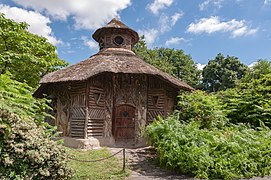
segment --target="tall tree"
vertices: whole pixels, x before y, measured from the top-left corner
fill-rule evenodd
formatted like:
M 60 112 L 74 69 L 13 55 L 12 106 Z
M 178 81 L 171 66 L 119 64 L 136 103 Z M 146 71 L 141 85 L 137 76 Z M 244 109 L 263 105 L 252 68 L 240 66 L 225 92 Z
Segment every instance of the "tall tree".
M 249 68 L 248 72 L 244 78 L 243 77 L 242 82 L 250 82 L 251 79 L 258 79 L 262 77 L 267 74 L 271 74 L 271 61 L 266 59 L 260 59 L 250 68 Z
M 150 64 L 163 71 L 170 74 L 175 77 L 184 81 L 190 85 L 195 87 L 199 82 L 200 76 L 200 70 L 198 70 L 195 63 L 191 57 L 190 55 L 186 55 L 183 50 L 178 50 L 167 48 L 160 48 L 148 49 L 143 36 L 135 46 L 133 50 L 137 55 Z
M 233 56 L 230 56 L 224 57 L 220 52 L 215 58 L 214 60 L 210 60 L 207 65 L 203 68 L 202 75 L 202 83 L 203 89 L 204 89 L 210 92 L 215 92 L 220 90 L 224 90 L 228 88 L 232 88 L 236 86 L 235 85 L 236 81 L 244 77 L 246 72 L 248 68 L 245 64 L 242 64 L 238 58 Z
M 29 85 L 33 87 L 37 86 L 39 81 L 41 77 L 48 73 L 65 66 L 68 64 L 64 60 L 60 60 L 56 52 L 56 47 L 47 42 L 46 38 L 37 35 L 31 34 L 28 30 L 28 25 L 25 23 L 18 23 L 10 19 L 5 18 L 4 14 L 0 14 L 0 73 L 5 74 L 8 70 L 11 74 L 12 78 L 16 80 L 21 82 L 25 82 Z

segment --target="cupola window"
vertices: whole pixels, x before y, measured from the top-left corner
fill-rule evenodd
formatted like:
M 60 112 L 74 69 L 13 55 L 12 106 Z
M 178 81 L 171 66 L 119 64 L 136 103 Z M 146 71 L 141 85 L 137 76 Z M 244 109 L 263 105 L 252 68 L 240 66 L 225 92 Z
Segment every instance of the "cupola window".
M 114 43 L 117 45 L 119 45 L 123 44 L 124 40 L 121 36 L 116 36 L 114 39 Z

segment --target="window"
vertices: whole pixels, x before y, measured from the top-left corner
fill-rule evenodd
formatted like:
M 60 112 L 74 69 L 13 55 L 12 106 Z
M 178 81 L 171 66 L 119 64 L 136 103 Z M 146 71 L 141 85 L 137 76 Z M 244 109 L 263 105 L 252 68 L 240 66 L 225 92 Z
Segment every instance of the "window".
M 124 40 L 121 36 L 116 36 L 114 39 L 114 43 L 117 45 L 119 45 L 123 44 Z

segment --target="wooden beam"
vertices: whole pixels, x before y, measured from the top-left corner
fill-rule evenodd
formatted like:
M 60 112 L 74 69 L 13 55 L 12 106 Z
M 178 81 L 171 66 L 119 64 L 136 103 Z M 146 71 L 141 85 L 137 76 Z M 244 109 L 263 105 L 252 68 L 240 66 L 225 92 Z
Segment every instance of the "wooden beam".
M 90 80 L 87 80 L 86 89 L 86 95 L 85 100 L 86 100 L 85 115 L 85 120 L 84 135 L 84 139 L 87 139 L 88 137 L 88 126 L 89 108 L 88 110 L 89 106 L 89 94 L 90 84 Z

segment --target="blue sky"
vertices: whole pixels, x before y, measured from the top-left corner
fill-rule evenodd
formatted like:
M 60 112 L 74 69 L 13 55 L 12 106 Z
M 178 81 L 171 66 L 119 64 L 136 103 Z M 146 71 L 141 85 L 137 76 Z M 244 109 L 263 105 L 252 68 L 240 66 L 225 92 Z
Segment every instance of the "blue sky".
M 213 59 L 219 53 L 238 57 L 242 62 L 248 65 L 259 59 L 271 59 L 271 0 L 159 0 L 45 0 L 0 0 L 0 12 L 5 13 L 8 18 L 12 18 L 16 21 L 26 21 L 30 26 L 29 31 L 36 34 L 46 37 L 48 41 L 57 46 L 57 51 L 61 59 L 65 59 L 72 64 L 79 62 L 98 52 L 98 44 L 93 40 L 91 36 L 96 29 L 104 25 L 116 16 L 127 25 L 138 32 L 140 35 L 144 35 L 149 48 L 160 47 L 165 47 L 178 49 L 182 49 L 186 54 L 190 54 L 196 63 L 203 64 L 207 64 L 209 59 Z

